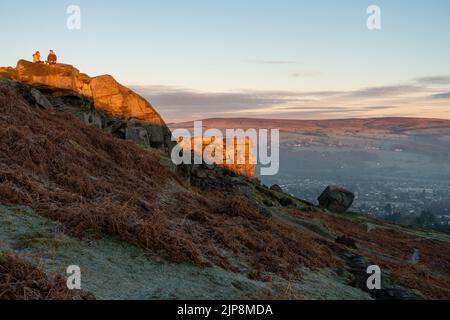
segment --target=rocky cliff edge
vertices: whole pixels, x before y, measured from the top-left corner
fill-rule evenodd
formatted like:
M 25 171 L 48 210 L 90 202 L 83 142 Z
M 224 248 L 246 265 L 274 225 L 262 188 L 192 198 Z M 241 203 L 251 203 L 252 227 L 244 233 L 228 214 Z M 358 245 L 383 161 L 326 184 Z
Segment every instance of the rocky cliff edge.
M 152 146 L 170 145 L 170 131 L 162 118 L 149 102 L 131 90 L 120 84 L 111 75 L 104 75 L 95 77 L 91 77 L 81 72 L 72 65 L 62 64 L 51 65 L 43 64 L 37 64 L 23 60 L 19 60 L 16 67 L 0 68 L 0 77 L 11 79 L 38 89 L 44 92 L 48 92 L 59 95 L 77 93 L 92 101 L 96 110 L 104 111 L 117 118 L 132 119 L 144 122 L 148 128 L 149 142 Z

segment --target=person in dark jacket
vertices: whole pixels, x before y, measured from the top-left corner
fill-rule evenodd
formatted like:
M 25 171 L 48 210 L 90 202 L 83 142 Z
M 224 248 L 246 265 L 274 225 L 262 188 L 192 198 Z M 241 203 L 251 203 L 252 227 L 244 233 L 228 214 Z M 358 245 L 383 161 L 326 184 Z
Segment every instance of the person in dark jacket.
M 50 52 L 47 59 L 47 63 L 50 64 L 56 64 L 57 62 L 57 57 L 53 50 L 50 50 Z

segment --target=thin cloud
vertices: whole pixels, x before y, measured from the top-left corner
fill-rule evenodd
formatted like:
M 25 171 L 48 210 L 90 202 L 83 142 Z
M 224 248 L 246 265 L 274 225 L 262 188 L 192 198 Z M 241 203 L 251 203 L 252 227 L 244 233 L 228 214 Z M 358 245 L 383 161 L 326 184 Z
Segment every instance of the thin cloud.
M 359 90 L 353 91 L 349 93 L 350 96 L 359 97 L 378 97 L 397 96 L 414 93 L 423 92 L 427 90 L 424 86 L 404 85 L 394 85 L 392 86 L 371 87 Z
M 303 72 L 296 72 L 291 74 L 291 76 L 295 78 L 308 77 L 316 77 L 322 75 L 320 74 L 322 73 L 313 71 L 307 72 L 309 71 L 305 71 Z
M 352 106 L 352 107 L 343 105 L 345 106 L 323 106 L 313 107 L 291 106 L 283 106 L 274 108 L 274 111 L 280 111 L 280 110 L 289 112 L 294 111 L 298 111 L 303 112 L 307 111 L 319 113 L 330 112 L 342 113 L 343 112 L 356 112 L 356 111 L 360 112 L 375 111 L 393 109 L 398 108 L 395 106 L 366 106 L 356 107 Z
M 257 110 L 270 108 L 274 106 L 278 106 L 296 103 L 306 102 L 307 99 L 303 99 L 302 96 L 295 92 L 283 91 L 243 91 L 215 93 L 207 92 L 200 92 L 187 89 L 157 86 L 134 86 L 133 89 L 157 106 L 158 110 L 170 117 L 177 117 L 181 114 L 220 114 L 224 112 L 238 112 L 242 110 L 252 109 Z
M 447 93 L 443 93 L 431 95 L 431 98 L 434 99 L 441 100 L 445 100 L 450 99 L 450 92 L 445 92 Z
M 385 110 L 397 108 L 397 106 L 367 106 L 363 108 L 366 110 Z
M 251 63 L 255 64 L 272 65 L 282 65 L 291 64 L 295 64 L 297 63 L 296 61 L 284 60 L 252 60 L 248 62 Z
M 422 84 L 429 85 L 443 85 L 450 84 L 450 75 L 445 75 L 441 76 L 437 76 L 423 77 L 416 79 L 417 82 Z
M 450 99 L 450 92 L 430 95 L 433 91 L 425 86 L 411 85 L 392 85 L 394 86 L 372 87 L 350 91 L 325 91 L 239 90 L 228 92 L 203 92 L 185 88 L 168 86 L 130 86 L 137 92 L 149 100 L 163 116 L 166 120 L 180 122 L 196 119 L 201 119 L 215 117 L 228 117 L 233 114 L 241 116 L 259 116 L 269 115 L 274 118 L 287 117 L 297 118 L 304 116 L 326 118 L 340 114 L 350 116 L 360 114 L 379 116 L 383 114 L 405 113 L 412 109 L 417 113 L 425 107 L 423 103 L 425 99 L 436 98 L 436 104 L 444 104 L 446 99 Z

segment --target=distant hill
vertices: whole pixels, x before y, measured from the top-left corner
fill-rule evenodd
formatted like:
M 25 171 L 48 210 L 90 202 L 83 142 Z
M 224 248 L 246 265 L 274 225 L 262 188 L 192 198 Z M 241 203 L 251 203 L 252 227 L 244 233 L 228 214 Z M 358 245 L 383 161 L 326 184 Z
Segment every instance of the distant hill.
M 418 134 L 422 135 L 433 134 L 450 134 L 450 120 L 442 119 L 414 118 L 394 117 L 390 118 L 347 119 L 327 120 L 291 120 L 269 119 L 237 118 L 215 118 L 202 120 L 205 128 L 240 128 L 244 129 L 253 128 L 279 129 L 284 132 L 307 133 L 315 132 L 332 133 L 345 133 L 349 134 L 365 132 L 370 133 L 409 134 Z M 193 127 L 193 121 L 180 123 L 169 124 L 170 129 L 179 128 L 189 128 Z

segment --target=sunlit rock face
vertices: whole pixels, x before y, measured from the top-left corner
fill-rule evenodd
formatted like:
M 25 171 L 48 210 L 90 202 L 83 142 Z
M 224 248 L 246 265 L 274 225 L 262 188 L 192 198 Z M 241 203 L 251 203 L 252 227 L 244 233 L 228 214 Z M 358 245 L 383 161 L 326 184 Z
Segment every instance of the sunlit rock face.
M 201 137 L 189 139 L 179 139 L 178 141 L 179 145 L 183 147 L 183 150 L 192 150 L 193 156 L 196 154 L 202 157 L 204 162 L 213 163 L 228 170 L 244 176 L 251 177 L 255 175 L 256 162 L 251 139 L 247 138 L 235 138 L 234 141 L 229 144 L 231 148 L 227 147 L 227 140 L 225 139 Z
M 92 97 L 97 108 L 107 111 L 114 115 L 138 119 L 157 125 L 166 126 L 163 120 L 150 103 L 129 89 L 119 84 L 112 76 L 107 75 L 92 78 L 90 82 L 90 89 L 92 93 Z
M 79 70 L 70 65 L 62 64 L 52 65 L 40 64 L 36 64 L 23 60 L 19 60 L 17 64 L 16 68 L 0 68 L 0 76 L 10 78 L 18 81 L 22 83 L 38 87 L 52 88 L 62 90 L 75 91 L 88 97 L 92 97 L 92 95 L 89 84 L 91 79 L 90 77 L 79 72 Z
M 32 86 L 52 89 L 74 91 L 92 99 L 96 107 L 109 112 L 115 116 L 138 119 L 159 125 L 165 125 L 163 120 L 150 103 L 131 90 L 118 83 L 112 76 L 104 75 L 92 78 L 70 65 L 62 64 L 53 65 L 39 64 L 32 63 L 21 59 L 17 64 L 17 68 L 0 68 L 0 76 L 7 77 Z
M 149 102 L 131 90 L 118 83 L 112 76 L 106 75 L 91 78 L 74 67 L 70 65 L 63 64 L 49 65 L 32 63 L 21 59 L 17 64 L 16 68 L 0 68 L 0 77 L 8 78 L 43 90 L 57 92 L 60 94 L 65 91 L 78 93 L 92 100 L 96 109 L 108 112 L 114 117 L 139 120 L 147 123 L 152 126 L 150 132 L 154 135 L 149 137 L 150 141 L 159 144 L 163 140 L 168 146 L 170 143 L 171 133 L 162 118 Z

